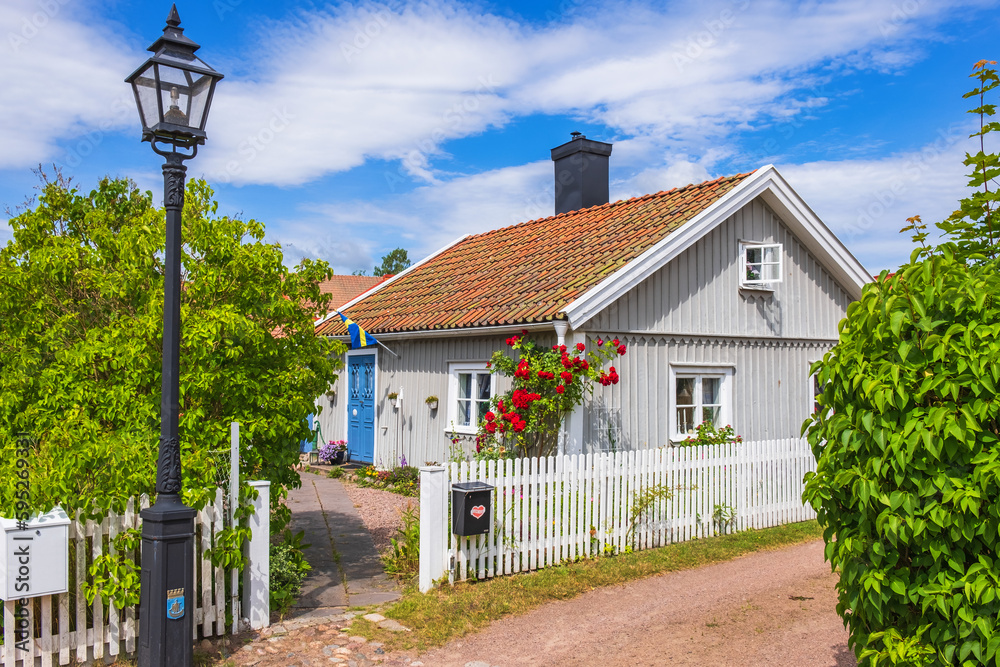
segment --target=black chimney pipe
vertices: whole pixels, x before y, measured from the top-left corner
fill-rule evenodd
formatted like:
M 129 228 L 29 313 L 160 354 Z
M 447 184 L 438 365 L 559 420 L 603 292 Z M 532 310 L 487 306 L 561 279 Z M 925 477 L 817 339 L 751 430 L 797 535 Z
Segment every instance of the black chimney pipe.
M 573 139 L 566 143 L 551 150 L 551 157 L 554 162 L 555 186 L 555 215 L 603 204 L 609 202 L 609 157 L 612 151 L 612 144 L 590 140 L 578 132 L 572 132 Z

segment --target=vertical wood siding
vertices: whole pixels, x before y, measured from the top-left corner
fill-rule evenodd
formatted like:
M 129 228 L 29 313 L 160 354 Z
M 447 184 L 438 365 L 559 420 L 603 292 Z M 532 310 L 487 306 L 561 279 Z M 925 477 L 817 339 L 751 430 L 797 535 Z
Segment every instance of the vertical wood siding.
M 380 349 L 378 355 L 378 391 L 376 411 L 378 427 L 375 436 L 375 465 L 381 467 L 397 466 L 404 455 L 408 464 L 420 466 L 429 462 L 446 462 L 451 444 L 447 431 L 450 427 L 448 399 L 450 362 L 488 361 L 495 350 L 506 349 L 505 336 L 460 336 L 453 338 L 421 338 L 386 341 L 386 345 L 395 352 L 398 358 Z M 317 401 L 319 421 L 325 440 L 346 438 L 346 416 L 347 376 L 341 373 L 335 399 L 332 403 L 323 395 Z M 386 397 L 391 392 L 402 393 L 401 408 L 395 410 Z M 425 401 L 431 395 L 439 397 L 439 407 L 432 411 Z M 464 437 L 461 444 L 467 452 L 474 451 L 473 439 Z M 500 390 L 508 387 L 501 379 Z
M 811 362 L 819 360 L 832 345 L 826 342 L 737 339 L 651 335 L 647 336 L 619 336 L 628 347 L 628 354 L 616 360 L 615 365 L 622 379 L 619 384 L 606 387 L 597 386 L 593 396 L 587 404 L 587 415 L 584 421 L 584 452 L 607 451 L 608 441 L 603 424 L 607 414 L 613 419 L 618 433 L 617 450 L 632 450 L 658 447 L 669 444 L 669 410 L 675 409 L 670 400 L 669 369 L 670 364 L 709 364 L 734 367 L 732 427 L 746 439 L 757 440 L 800 437 L 802 423 L 812 411 L 812 383 L 808 372 Z M 594 345 L 597 337 L 609 338 L 614 332 L 594 333 L 588 336 L 588 346 Z
M 851 298 L 766 205 L 756 199 L 729 218 L 687 250 L 594 317 L 582 328 L 588 331 L 649 332 L 658 333 L 836 339 L 838 322 L 843 318 Z M 741 240 L 782 244 L 782 282 L 776 284 L 773 293 L 739 289 L 740 270 L 739 244 Z

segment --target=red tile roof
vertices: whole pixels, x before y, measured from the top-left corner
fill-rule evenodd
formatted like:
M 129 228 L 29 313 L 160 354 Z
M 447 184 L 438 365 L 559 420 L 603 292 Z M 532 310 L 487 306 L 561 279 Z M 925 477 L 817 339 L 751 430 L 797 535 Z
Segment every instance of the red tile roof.
M 348 308 L 345 314 L 371 333 L 443 329 L 538 322 L 557 319 L 562 310 L 596 284 L 682 226 L 741 182 L 748 173 L 584 209 L 469 236 Z M 316 326 L 317 335 L 346 335 L 346 329 L 336 316 Z
M 375 276 L 333 275 L 330 279 L 320 283 L 320 292 L 333 294 L 331 306 L 338 307 L 346 303 L 380 283 L 393 276 Z

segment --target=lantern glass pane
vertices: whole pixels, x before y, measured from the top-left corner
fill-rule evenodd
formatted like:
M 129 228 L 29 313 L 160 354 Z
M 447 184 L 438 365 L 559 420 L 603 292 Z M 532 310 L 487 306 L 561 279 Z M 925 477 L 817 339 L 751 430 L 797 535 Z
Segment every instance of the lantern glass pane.
M 160 94 L 163 111 L 163 121 L 169 123 L 180 126 L 198 128 L 199 124 L 193 124 L 190 119 L 190 104 L 191 92 L 188 72 L 162 63 L 157 65 L 160 79 Z
M 144 129 L 156 126 L 160 121 L 157 100 L 157 89 L 155 79 L 154 65 L 150 63 L 138 76 L 133 79 L 132 84 L 136 95 L 140 116 Z
M 205 114 L 212 85 L 212 77 L 195 73 L 189 74 L 193 81 L 190 88 L 191 92 L 189 119 L 192 127 L 204 129 L 205 121 Z

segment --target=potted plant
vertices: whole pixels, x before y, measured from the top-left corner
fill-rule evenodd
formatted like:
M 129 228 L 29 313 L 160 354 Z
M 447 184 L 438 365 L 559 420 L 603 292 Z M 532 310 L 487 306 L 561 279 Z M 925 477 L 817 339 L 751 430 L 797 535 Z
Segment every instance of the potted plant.
M 431 410 L 436 410 L 439 404 L 439 400 L 437 396 L 432 396 L 427 397 L 425 401 Z
M 343 463 L 346 455 L 347 447 L 347 440 L 339 440 L 335 441 L 331 440 L 328 444 L 322 446 L 319 450 L 319 458 L 325 463 L 335 465 L 339 465 Z
M 388 400 L 392 402 L 394 409 L 398 409 L 399 405 L 398 397 L 399 399 L 399 394 L 395 392 L 390 392 L 387 396 Z

